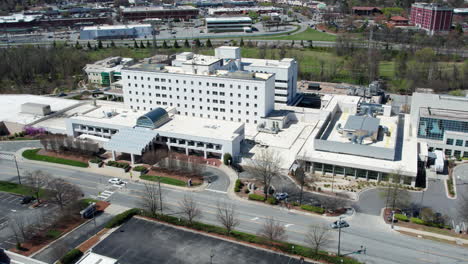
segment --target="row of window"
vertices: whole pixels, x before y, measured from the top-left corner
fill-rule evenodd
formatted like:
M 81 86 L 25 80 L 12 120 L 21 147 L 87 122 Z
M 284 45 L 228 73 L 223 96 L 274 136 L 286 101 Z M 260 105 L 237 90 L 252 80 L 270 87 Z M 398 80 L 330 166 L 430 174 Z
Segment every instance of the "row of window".
M 224 100 L 210 99 L 206 99 L 206 103 L 222 104 L 222 105 L 226 104 L 226 101 Z M 249 107 L 251 106 L 251 104 L 247 102 L 248 103 L 237 102 L 237 106 L 242 107 L 242 106 Z M 156 98 L 157 97 L 167 98 L 167 94 L 156 94 Z M 142 104 L 147 102 L 147 100 L 145 99 L 141 99 Z M 257 109 L 258 105 L 257 103 L 253 104 L 253 107 Z M 229 105 L 233 106 L 234 102 L 233 101 L 229 101 Z M 133 102 L 134 98 L 129 98 L 129 102 Z M 153 102 L 152 100 L 148 100 L 149 105 L 150 104 L 154 103 Z M 135 102 L 139 103 L 140 99 L 136 98 L 138 99 L 135 99 Z M 180 100 L 180 96 L 176 96 L 176 100 Z M 194 103 L 195 99 L 193 96 L 191 99 L 192 103 L 193 101 Z M 199 98 L 199 102 L 204 102 L 202 98 Z M 187 99 L 186 95 L 185 97 L 184 95 L 183 100 L 187 100 Z M 156 101 L 155 100 L 156 104 L 160 104 L 160 101 Z M 172 95 L 169 95 L 169 98 L 172 99 Z M 177 103 L 177 106 L 180 107 L 180 103 Z M 173 106 L 173 103 L 170 103 L 170 106 Z M 192 108 L 195 108 L 194 104 L 193 106 L 192 104 Z M 202 109 L 201 105 L 199 109 Z M 209 111 L 209 106 L 208 109 Z
M 444 151 L 446 156 L 453 156 L 458 158 L 463 157 L 464 158 L 468 158 L 468 151 L 464 151 L 462 156 L 462 151 L 458 150 L 445 149 L 445 151 Z
M 192 112 L 191 115 L 193 117 L 208 118 L 212 118 L 216 119 L 233 121 L 250 123 L 250 119 L 246 118 L 246 119 L 237 118 L 237 119 L 230 117 L 229 119 L 225 116 L 219 117 L 216 115 L 212 116 L 209 114 L 205 115 L 200 113 L 198 115 Z M 132 104 L 129 108 L 139 110 L 141 109 L 145 111 L 149 111 L 153 110 L 152 106 L 147 109 L 146 107 L 135 106 L 135 108 Z M 213 108 L 213 111 L 225 112 L 225 109 L 223 109 Z M 177 115 L 178 114 L 183 114 L 187 116 L 189 116 L 189 112 L 184 112 L 178 111 Z M 253 112 L 254 117 L 255 116 L 259 116 L 257 112 Z M 246 111 L 245 115 L 249 115 L 252 114 L 248 111 Z M 162 102 L 162 106 L 163 105 L 167 105 L 167 103 L 166 102 Z M 253 123 L 257 125 L 257 120 L 254 120 Z M 242 114 L 241 110 L 238 110 L 238 114 Z M 230 113 L 234 113 L 232 109 L 231 109 Z M 210 107 L 208 107 L 208 110 L 210 110 Z M 161 102 L 157 102 L 157 103 L 161 103 Z
M 217 96 L 225 96 L 225 92 L 211 91 L 211 94 Z M 250 99 L 250 95 L 246 93 L 245 97 L 246 99 Z M 136 95 L 139 95 L 139 91 L 134 91 L 135 96 Z M 237 98 L 242 98 L 242 96 L 241 94 L 237 94 Z M 160 97 L 162 95 L 157 93 L 156 92 L 156 97 Z M 259 97 L 256 95 L 254 95 L 253 99 L 257 99 Z M 128 94 L 133 94 L 132 90 L 128 91 Z M 210 95 L 210 91 L 206 91 L 206 95 Z M 141 92 L 141 96 L 145 96 L 145 92 Z M 234 97 L 234 94 L 232 93 L 229 94 L 230 97 Z M 148 96 L 152 96 L 152 93 L 150 92 L 149 91 Z M 202 95 L 202 90 L 198 90 L 200 95 L 201 93 Z M 162 87 L 162 90 L 166 90 L 166 87 Z M 166 97 L 165 94 L 162 94 L 163 97 Z M 194 93 L 194 91 L 192 88 L 191 92 Z M 179 87 L 175 90 L 179 91 Z M 187 89 L 184 89 L 184 91 L 185 93 Z M 171 88 L 168 89 L 171 91 Z
M 453 140 L 455 139 L 449 138 L 446 139 L 446 144 L 449 145 L 454 145 L 454 141 L 455 142 L 455 146 L 463 146 L 463 140 L 459 139 Z M 466 140 L 464 146 L 467 147 L 468 147 L 468 140 Z
M 207 87 L 214 87 L 225 88 L 227 84 L 223 83 L 207 82 L 205 83 Z M 164 78 L 153 78 L 154 82 L 161 82 L 165 83 L 166 79 Z M 244 89 L 249 90 L 250 89 L 250 85 L 246 85 Z M 183 80 L 181 84 L 187 84 L 187 80 Z M 202 87 L 202 82 L 198 80 L 198 85 Z M 234 84 L 229 84 L 229 88 L 234 88 Z M 171 79 L 167 79 L 167 84 L 168 83 L 172 83 Z M 190 81 L 190 85 L 194 85 L 195 81 Z M 237 85 L 238 90 L 239 89 L 243 88 L 242 87 L 241 85 Z M 179 80 L 176 79 L 174 83 L 179 84 Z M 151 81 L 151 77 L 147 77 L 147 81 Z M 144 76 L 141 76 L 140 80 L 144 80 Z M 257 85 L 256 87 L 255 85 L 254 90 L 258 90 L 258 89 Z M 131 79 L 131 76 L 127 76 L 127 79 Z M 134 76 L 134 80 L 137 80 L 137 76 Z M 135 84 L 135 88 L 136 86 L 138 84 Z M 131 84 L 128 85 L 131 86 Z M 142 87 L 144 86 L 143 84 Z

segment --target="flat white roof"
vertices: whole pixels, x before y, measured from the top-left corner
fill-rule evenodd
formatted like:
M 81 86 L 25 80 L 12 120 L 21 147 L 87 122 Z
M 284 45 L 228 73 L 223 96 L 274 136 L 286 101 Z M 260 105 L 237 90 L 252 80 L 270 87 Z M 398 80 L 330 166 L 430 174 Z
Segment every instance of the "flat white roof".
M 294 59 L 287 58 L 280 60 L 257 59 L 252 58 L 241 58 L 241 62 L 244 64 L 250 64 L 244 66 L 252 66 L 269 67 L 273 67 L 278 68 L 276 67 L 284 68 L 288 68 L 290 65 L 290 61 L 291 63 Z
M 102 123 L 127 127 L 132 127 L 136 124 L 136 120 L 141 116 L 147 113 L 149 111 L 136 111 L 126 108 L 123 103 L 115 103 L 107 101 L 97 101 L 97 107 L 94 107 L 91 111 L 84 113 L 71 117 L 71 119 L 78 120 Z M 106 113 L 114 113 L 109 118 Z
M 60 111 L 78 104 L 80 103 L 80 101 L 55 97 L 40 96 L 34 95 L 0 95 L 0 121 L 4 121 L 26 125 L 43 118 L 43 116 L 31 114 L 23 113 L 21 111 L 21 105 L 27 103 L 33 103 L 46 105 L 50 105 L 52 112 Z
M 117 263 L 117 259 L 115 259 L 101 255 L 91 252 L 89 254 L 85 256 L 76 263 L 79 264 L 113 264 Z
M 83 31 L 90 30 L 108 30 L 125 29 L 129 28 L 146 27 L 151 27 L 151 25 L 149 24 L 131 24 L 129 25 L 111 25 L 93 26 L 89 26 L 85 27 L 82 29 Z
M 190 135 L 215 139 L 224 140 L 231 140 L 238 136 L 237 132 L 243 125 L 242 123 L 217 120 L 185 116 L 181 115 L 171 115 L 171 120 L 155 130 L 159 132 L 164 132 L 178 134 Z
M 215 18 L 207 18 L 205 19 L 207 23 L 212 22 L 252 22 L 252 19 L 249 17 L 219 17 Z

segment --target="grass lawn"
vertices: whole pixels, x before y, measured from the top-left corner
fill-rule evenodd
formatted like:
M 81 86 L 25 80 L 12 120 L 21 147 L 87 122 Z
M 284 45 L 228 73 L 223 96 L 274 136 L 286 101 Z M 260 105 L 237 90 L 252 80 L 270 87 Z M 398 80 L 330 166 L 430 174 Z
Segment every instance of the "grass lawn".
M 302 40 L 323 41 L 336 41 L 336 36 L 328 34 L 328 33 L 321 32 L 311 28 L 307 28 L 305 31 L 295 34 L 288 35 L 284 36 L 275 36 L 277 37 L 271 36 L 272 37 L 267 36 L 255 38 L 256 39 L 261 39 L 282 40 Z
M 13 193 L 23 195 L 29 195 L 31 194 L 29 188 L 23 185 L 21 185 L 14 183 L 4 181 L 0 181 L 0 191 L 11 193 Z
M 183 181 L 180 180 L 167 177 L 162 177 L 147 175 L 143 175 L 139 178 L 146 180 L 153 181 L 157 182 L 159 178 L 161 179 L 161 183 L 173 185 L 178 186 L 187 186 L 187 183 Z
M 37 154 L 37 152 L 41 149 L 28 149 L 30 150 L 25 150 L 22 154 L 23 157 L 27 159 L 32 160 L 42 161 L 61 164 L 72 166 L 87 168 L 89 164 L 78 161 L 60 158 L 41 155 Z

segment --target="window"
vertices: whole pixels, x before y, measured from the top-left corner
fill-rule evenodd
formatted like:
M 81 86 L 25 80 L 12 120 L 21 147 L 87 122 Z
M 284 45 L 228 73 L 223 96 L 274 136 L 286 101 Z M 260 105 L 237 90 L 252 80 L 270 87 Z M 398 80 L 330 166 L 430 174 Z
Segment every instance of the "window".
M 450 149 L 445 149 L 445 155 L 450 156 L 451 156 L 452 152 L 452 150 Z
M 159 78 L 154 78 L 154 81 L 159 82 Z
M 161 79 L 161 82 L 165 82 L 167 80 L 165 79 Z
M 455 145 L 458 146 L 463 146 L 463 140 L 457 139 Z
M 222 83 L 218 85 L 220 86 L 218 87 L 224 88 L 225 86 L 226 85 Z
M 225 93 L 224 92 L 220 92 L 220 96 L 225 96 Z
M 147 77 L 147 80 L 150 81 L 150 77 Z
M 446 143 L 448 145 L 453 145 L 454 141 L 453 139 L 449 138 L 447 138 Z
M 254 99 L 257 99 L 257 95 L 256 96 L 255 94 Z
M 461 151 L 459 150 L 455 150 L 454 152 L 454 156 L 458 158 L 461 157 Z
M 216 83 L 212 83 L 213 88 L 214 87 L 218 87 L 218 84 Z
M 258 88 L 256 87 L 254 87 L 254 89 L 256 92 Z
M 465 147 L 468 147 L 468 140 L 466 141 L 465 142 Z
M 218 95 L 218 92 L 217 91 L 213 91 L 212 94 L 214 95 Z

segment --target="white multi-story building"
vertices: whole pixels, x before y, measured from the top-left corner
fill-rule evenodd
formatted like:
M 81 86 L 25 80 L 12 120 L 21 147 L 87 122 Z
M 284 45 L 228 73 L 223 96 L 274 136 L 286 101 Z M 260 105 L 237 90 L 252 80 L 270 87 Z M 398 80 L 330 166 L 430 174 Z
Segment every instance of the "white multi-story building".
M 267 73 L 240 71 L 241 65 L 240 59 L 229 59 L 239 53 L 239 49 L 230 47 L 227 51 L 226 57 L 197 55 L 190 52 L 185 52 L 177 55 L 171 66 L 167 66 L 159 64 L 141 63 L 123 69 L 122 74 L 124 101 L 125 105 L 131 109 L 149 111 L 157 107 L 176 107 L 178 114 L 188 116 L 257 124 L 274 109 L 275 83 L 275 75 Z

